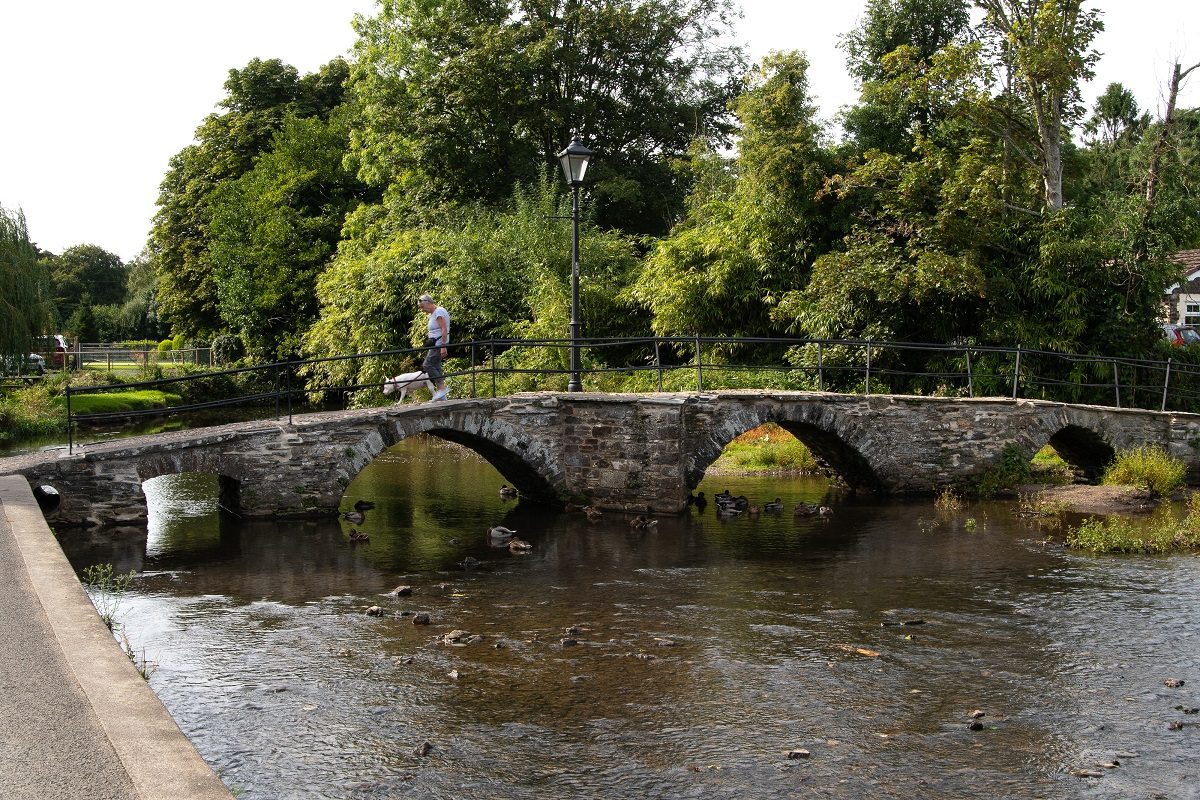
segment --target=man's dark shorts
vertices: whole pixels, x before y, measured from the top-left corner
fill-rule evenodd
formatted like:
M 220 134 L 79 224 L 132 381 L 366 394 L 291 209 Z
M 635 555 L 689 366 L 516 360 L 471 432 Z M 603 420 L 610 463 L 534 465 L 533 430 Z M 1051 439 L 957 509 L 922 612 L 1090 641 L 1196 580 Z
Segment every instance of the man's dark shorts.
M 427 354 L 422 364 L 422 368 L 428 376 L 430 380 L 437 381 L 443 379 L 442 360 L 440 353 L 440 348 L 436 344 L 437 339 L 427 338 L 426 342 Z

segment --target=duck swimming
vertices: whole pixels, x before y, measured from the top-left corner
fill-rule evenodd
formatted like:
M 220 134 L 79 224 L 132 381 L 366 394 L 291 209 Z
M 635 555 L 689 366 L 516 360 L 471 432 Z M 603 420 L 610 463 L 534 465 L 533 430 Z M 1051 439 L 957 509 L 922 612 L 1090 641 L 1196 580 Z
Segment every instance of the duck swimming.
M 513 498 L 518 496 L 518 492 L 516 489 L 505 484 L 499 490 L 499 496 L 503 498 Z
M 489 540 L 495 542 L 502 542 L 510 540 L 516 535 L 516 531 L 503 526 L 495 526 L 487 530 Z
M 349 534 L 349 541 L 352 543 L 365 543 L 370 541 L 370 535 L 352 528 Z
M 778 496 L 774 501 L 764 503 L 763 510 L 769 513 L 778 513 L 783 510 L 784 505 Z

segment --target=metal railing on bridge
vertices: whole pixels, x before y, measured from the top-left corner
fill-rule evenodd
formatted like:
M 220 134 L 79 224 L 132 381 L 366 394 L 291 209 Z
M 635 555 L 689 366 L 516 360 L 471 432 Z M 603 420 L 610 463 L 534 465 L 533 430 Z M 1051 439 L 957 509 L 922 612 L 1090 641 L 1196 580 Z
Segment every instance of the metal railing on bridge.
M 615 392 L 702 392 L 723 389 L 767 389 L 874 394 L 1027 398 L 1127 408 L 1187 411 L 1200 410 L 1200 365 L 1128 358 L 1081 355 L 980 345 L 761 337 L 650 337 L 581 339 L 583 390 Z M 231 407 L 250 407 L 250 417 L 291 417 L 299 406 L 306 410 L 368 406 L 383 403 L 382 383 L 387 377 L 419 368 L 425 349 L 406 348 L 207 371 L 135 382 L 65 389 L 70 448 L 77 425 L 129 420 L 147 416 L 208 414 L 206 425 L 229 420 Z M 481 397 L 536 390 L 566 391 L 571 339 L 491 339 L 452 343 L 445 373 L 453 397 Z M 131 411 L 80 413 L 75 407 L 78 396 L 134 389 L 173 387 L 181 399 L 168 407 Z

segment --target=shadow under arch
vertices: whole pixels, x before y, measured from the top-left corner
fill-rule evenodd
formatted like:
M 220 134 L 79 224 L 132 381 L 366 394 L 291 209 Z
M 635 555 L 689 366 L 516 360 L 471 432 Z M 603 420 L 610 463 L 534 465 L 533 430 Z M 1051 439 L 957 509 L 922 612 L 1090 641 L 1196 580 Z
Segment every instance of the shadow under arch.
M 835 474 L 854 490 L 881 494 L 885 488 L 866 458 L 837 435 L 810 422 L 778 420 L 777 424 L 794 436 L 807 447 L 816 459 L 826 470 Z
M 1090 483 L 1096 483 L 1101 477 L 1104 471 L 1116 456 L 1116 450 L 1101 435 L 1090 429 L 1076 425 L 1068 424 L 1051 436 L 1048 441 L 1062 459 Z
M 465 431 L 440 427 L 431 427 L 421 432 L 460 445 L 475 452 L 495 468 L 524 498 L 547 504 L 558 504 L 560 494 L 537 469 L 517 453 L 485 437 Z

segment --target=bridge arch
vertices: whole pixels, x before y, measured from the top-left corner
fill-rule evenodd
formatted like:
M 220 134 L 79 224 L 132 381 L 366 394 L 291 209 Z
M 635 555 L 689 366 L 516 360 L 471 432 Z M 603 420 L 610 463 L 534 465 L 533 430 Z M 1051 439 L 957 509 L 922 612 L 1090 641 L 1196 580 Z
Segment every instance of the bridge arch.
M 347 484 L 385 449 L 411 436 L 425 434 L 461 445 L 475 452 L 493 466 L 522 496 L 544 502 L 554 502 L 565 493 L 561 471 L 554 453 L 548 448 L 512 425 L 498 420 L 484 410 L 475 413 L 457 414 L 448 419 L 439 417 L 393 417 L 383 422 L 373 434 L 367 436 L 358 448 L 348 471 Z
M 858 433 L 856 426 L 827 406 L 817 403 L 791 403 L 754 405 L 731 409 L 723 422 L 715 427 L 715 436 L 709 436 L 695 454 L 686 475 L 689 491 L 695 488 L 703 477 L 705 470 L 719 457 L 726 446 L 738 436 L 765 423 L 775 423 L 804 444 L 825 471 L 840 478 L 853 489 L 872 492 L 882 491 L 883 484 L 871 463 L 854 444 Z
M 1047 441 L 1064 461 L 1091 483 L 1097 482 L 1106 468 L 1116 457 L 1116 449 L 1102 435 L 1091 429 L 1077 424 L 1067 424 L 1051 435 Z

